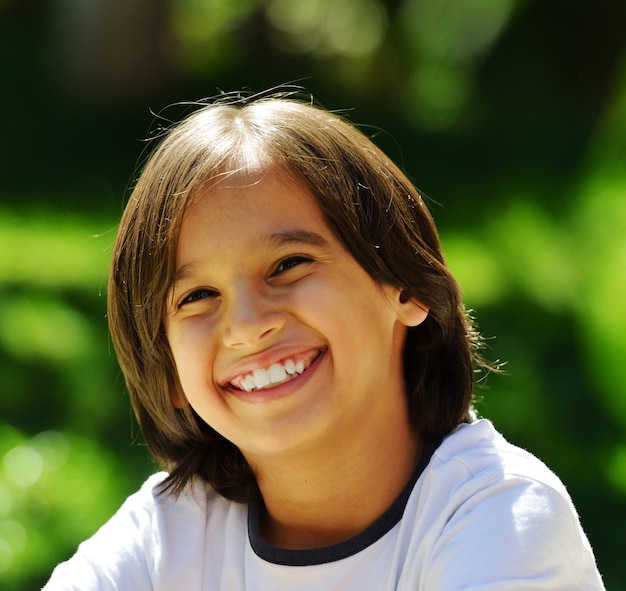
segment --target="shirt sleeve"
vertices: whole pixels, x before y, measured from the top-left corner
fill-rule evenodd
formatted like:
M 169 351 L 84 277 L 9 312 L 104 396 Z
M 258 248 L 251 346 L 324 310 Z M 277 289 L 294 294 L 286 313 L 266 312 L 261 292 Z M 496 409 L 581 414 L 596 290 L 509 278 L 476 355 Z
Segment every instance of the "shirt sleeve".
M 488 483 L 466 499 L 450 517 L 434 545 L 429 566 L 426 570 L 423 588 L 442 591 L 600 591 L 604 589 L 590 546 L 579 522 L 575 509 L 566 491 L 525 476 L 509 475 L 501 480 Z

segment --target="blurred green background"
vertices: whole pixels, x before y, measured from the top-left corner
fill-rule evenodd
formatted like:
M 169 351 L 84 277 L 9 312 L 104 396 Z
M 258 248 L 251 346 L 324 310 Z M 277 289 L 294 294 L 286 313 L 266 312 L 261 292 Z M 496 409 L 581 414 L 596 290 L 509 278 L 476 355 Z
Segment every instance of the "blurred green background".
M 141 443 L 107 333 L 105 310 L 107 267 L 117 222 L 154 116 L 168 104 L 248 87 L 254 91 L 297 80 L 327 108 L 346 110 L 437 204 L 432 209 L 450 262 L 489 342 L 491 358 L 507 360 L 506 376 L 490 376 L 481 392 L 480 413 L 491 418 L 507 437 L 543 458 L 567 484 L 594 549 L 609 591 L 626 589 L 621 534 L 626 522 L 626 7 L 624 0 L 13 0 L 0 0 L 0 403 L 0 588 L 18 591 L 39 588 L 57 562 L 68 557 L 155 468 Z

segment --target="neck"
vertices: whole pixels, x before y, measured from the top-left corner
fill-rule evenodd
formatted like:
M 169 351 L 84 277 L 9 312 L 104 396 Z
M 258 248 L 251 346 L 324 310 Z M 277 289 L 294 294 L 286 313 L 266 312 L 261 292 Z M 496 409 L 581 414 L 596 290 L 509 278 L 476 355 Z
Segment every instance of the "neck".
M 423 447 L 419 439 L 406 424 L 381 438 L 359 441 L 358 437 L 346 437 L 341 445 L 317 450 L 315 454 L 308 457 L 283 458 L 273 461 L 252 462 L 265 507 L 261 514 L 260 530 L 267 543 L 287 549 L 302 549 L 326 546 L 344 541 L 363 531 L 387 510 L 404 489 L 416 467 Z

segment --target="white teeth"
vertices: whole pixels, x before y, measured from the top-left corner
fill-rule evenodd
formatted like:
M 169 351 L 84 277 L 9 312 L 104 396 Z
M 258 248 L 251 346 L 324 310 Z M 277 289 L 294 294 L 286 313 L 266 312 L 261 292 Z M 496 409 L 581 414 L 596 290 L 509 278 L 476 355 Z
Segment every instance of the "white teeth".
M 252 374 L 254 379 L 256 383 L 256 388 L 262 388 L 267 386 L 271 383 L 269 373 L 264 369 L 255 369 Z
M 248 392 L 252 391 L 256 386 L 256 382 L 252 375 L 247 375 L 244 379 L 242 383 L 242 389 L 243 389 Z
M 287 378 L 287 373 L 285 367 L 277 363 L 270 365 L 268 372 L 269 374 L 269 379 L 271 383 L 278 383 L 283 381 Z
M 247 392 L 265 388 L 271 385 L 276 385 L 284 382 L 291 376 L 301 375 L 305 369 L 305 363 L 302 359 L 295 363 L 292 359 L 287 359 L 284 364 L 274 363 L 268 369 L 258 368 L 251 373 L 242 378 L 235 379 L 231 383 L 235 386 Z

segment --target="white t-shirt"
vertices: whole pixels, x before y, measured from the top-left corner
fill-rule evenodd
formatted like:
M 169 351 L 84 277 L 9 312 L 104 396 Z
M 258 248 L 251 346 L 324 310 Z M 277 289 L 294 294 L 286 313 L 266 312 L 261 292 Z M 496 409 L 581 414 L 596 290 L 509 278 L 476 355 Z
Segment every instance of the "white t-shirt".
M 258 508 L 229 501 L 198 482 L 177 498 L 155 495 L 154 489 L 165 474 L 153 475 L 92 538 L 82 543 L 74 557 L 56 568 L 44 591 L 74 590 L 87 591 L 236 591 L 319 590 L 478 591 L 594 591 L 604 589 L 592 552 L 565 487 L 546 466 L 530 454 L 506 442 L 485 419 L 461 426 L 427 456 L 402 495 L 374 525 L 347 542 L 315 550 L 286 550 L 265 545 L 258 532 Z

